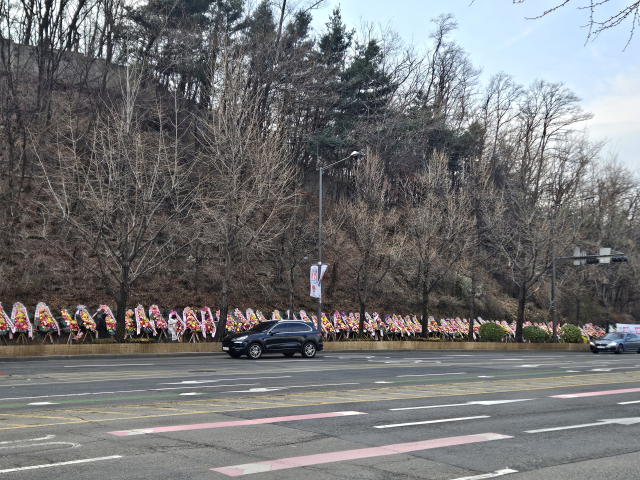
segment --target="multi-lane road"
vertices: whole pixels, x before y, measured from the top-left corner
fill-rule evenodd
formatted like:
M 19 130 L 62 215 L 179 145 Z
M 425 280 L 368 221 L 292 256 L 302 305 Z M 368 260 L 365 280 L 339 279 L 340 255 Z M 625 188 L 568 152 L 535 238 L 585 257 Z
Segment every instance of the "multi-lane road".
M 247 475 L 256 479 L 474 479 L 500 477 L 511 479 L 640 479 L 640 355 L 594 355 L 586 352 L 392 351 L 365 353 L 322 352 L 314 360 L 276 356 L 254 361 L 217 355 L 199 357 L 15 362 L 0 362 L 0 479 L 218 479 Z

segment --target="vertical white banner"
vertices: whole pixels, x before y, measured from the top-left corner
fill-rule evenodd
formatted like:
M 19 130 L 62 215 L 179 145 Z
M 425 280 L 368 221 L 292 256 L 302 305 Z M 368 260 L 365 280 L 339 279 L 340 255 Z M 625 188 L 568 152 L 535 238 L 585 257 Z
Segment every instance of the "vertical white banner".
M 321 298 L 321 282 L 325 272 L 327 268 L 327 265 L 322 265 L 320 271 L 320 275 L 318 275 L 318 265 L 312 265 L 310 269 L 310 296 L 316 298 Z

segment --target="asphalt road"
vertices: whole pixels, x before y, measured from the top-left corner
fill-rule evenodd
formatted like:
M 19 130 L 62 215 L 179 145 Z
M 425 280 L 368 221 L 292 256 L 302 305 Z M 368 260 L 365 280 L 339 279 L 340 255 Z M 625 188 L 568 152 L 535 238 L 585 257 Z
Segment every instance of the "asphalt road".
M 596 355 L 587 352 L 405 351 L 384 352 L 353 353 L 321 352 L 314 360 L 274 356 L 255 361 L 230 358 L 223 354 L 197 358 L 131 359 L 0 363 L 0 479 L 219 479 L 245 475 L 257 479 L 472 479 L 503 477 L 510 479 L 640 479 L 640 354 Z

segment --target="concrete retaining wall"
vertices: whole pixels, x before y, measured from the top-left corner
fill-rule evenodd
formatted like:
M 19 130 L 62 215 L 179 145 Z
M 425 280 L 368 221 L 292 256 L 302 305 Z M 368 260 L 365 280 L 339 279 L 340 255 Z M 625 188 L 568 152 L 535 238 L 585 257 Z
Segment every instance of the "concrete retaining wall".
M 221 352 L 221 343 L 179 343 L 125 344 L 47 345 L 20 345 L 0 346 L 0 358 L 27 357 L 56 357 L 82 355 L 158 355 L 203 354 L 217 352 Z M 435 342 L 413 341 L 364 341 L 360 342 L 324 342 L 325 351 L 366 350 L 544 350 L 589 351 L 589 346 L 585 344 L 550 344 L 471 342 Z

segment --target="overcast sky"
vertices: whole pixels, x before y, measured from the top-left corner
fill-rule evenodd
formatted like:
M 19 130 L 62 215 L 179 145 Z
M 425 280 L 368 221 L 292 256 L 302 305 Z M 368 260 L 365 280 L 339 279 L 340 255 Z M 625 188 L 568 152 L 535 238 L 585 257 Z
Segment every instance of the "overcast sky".
M 588 21 L 588 12 L 577 10 L 578 5 L 587 4 L 586 0 L 575 0 L 553 14 L 538 20 L 525 19 L 538 15 L 548 8 L 561 2 L 557 0 L 528 0 L 521 4 L 513 4 L 512 0 L 475 0 L 470 6 L 470 0 L 326 0 L 326 7 L 314 12 L 314 27 L 320 31 L 334 7 L 340 5 L 345 23 L 352 29 L 364 22 L 375 22 L 385 26 L 389 24 L 407 41 L 426 48 L 429 43 L 430 20 L 443 13 L 453 13 L 460 28 L 451 36 L 469 53 L 474 64 L 483 69 L 482 79 L 485 84 L 490 76 L 500 71 L 512 74 L 518 82 L 526 86 L 536 79 L 543 79 L 554 82 L 563 82 L 581 97 L 583 107 L 596 116 L 587 125 L 592 139 L 608 139 L 607 152 L 616 152 L 621 160 L 634 170 L 640 171 L 640 32 L 636 32 L 636 37 L 623 53 L 629 34 L 630 25 L 626 24 L 603 34 L 594 42 L 585 43 L 587 30 L 580 27 Z M 629 0 L 610 0 L 610 9 L 627 4 Z

